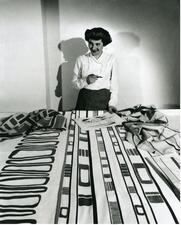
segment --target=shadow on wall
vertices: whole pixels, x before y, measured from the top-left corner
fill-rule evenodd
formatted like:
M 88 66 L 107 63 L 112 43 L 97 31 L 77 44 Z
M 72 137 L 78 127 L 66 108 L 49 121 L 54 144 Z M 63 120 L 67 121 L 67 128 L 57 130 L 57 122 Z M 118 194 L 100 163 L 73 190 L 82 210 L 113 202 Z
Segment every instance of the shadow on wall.
M 59 43 L 58 46 L 59 50 L 63 52 L 64 60 L 64 61 L 59 67 L 57 75 L 57 85 L 55 91 L 55 96 L 57 97 L 61 97 L 60 100 L 58 108 L 59 111 L 64 110 L 71 110 L 75 108 L 75 106 L 79 90 L 76 90 L 72 85 L 73 72 L 74 68 L 75 62 L 78 56 L 85 54 L 88 50 L 87 46 L 83 38 L 73 38 L 71 39 L 65 40 Z
M 118 108 L 123 109 L 121 108 L 126 108 L 134 105 L 141 104 L 142 104 L 143 100 L 143 96 L 141 84 L 141 74 L 140 72 L 141 62 L 138 51 L 140 44 L 140 38 L 135 34 L 131 32 L 119 32 L 113 37 L 114 41 L 113 45 L 115 50 L 115 54 L 117 58 L 118 62 L 119 76 L 119 97 Z

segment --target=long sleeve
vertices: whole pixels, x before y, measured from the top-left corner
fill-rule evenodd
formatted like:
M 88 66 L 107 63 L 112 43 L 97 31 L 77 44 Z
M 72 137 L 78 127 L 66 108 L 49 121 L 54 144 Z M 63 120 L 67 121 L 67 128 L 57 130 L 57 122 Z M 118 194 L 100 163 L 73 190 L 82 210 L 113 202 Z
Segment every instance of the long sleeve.
M 118 102 L 118 77 L 117 77 L 119 73 L 118 68 L 118 63 L 116 59 L 115 59 L 113 64 L 112 71 L 112 76 L 110 84 L 110 89 L 111 95 L 109 103 L 109 106 L 115 106 L 115 108 Z
M 118 72 L 118 68 L 116 60 L 114 56 L 106 52 L 102 52 L 104 53 L 97 59 L 93 57 L 89 52 L 85 55 L 79 56 L 76 61 L 74 68 L 74 73 L 72 82 L 74 87 L 77 89 L 80 89 L 85 88 L 91 90 L 95 90 L 106 89 L 110 90 L 111 94 L 111 96 L 109 102 L 109 106 L 114 106 L 116 107 L 118 100 L 118 78 L 117 80 Z M 101 78 L 97 79 L 94 83 L 90 84 L 87 84 L 86 79 L 89 74 L 95 74 L 101 76 Z
M 81 89 L 89 85 L 87 83 L 86 81 L 86 77 L 84 76 L 82 76 L 82 66 L 81 57 L 78 57 L 75 64 L 74 69 L 74 73 L 72 82 L 74 87 L 77 89 Z

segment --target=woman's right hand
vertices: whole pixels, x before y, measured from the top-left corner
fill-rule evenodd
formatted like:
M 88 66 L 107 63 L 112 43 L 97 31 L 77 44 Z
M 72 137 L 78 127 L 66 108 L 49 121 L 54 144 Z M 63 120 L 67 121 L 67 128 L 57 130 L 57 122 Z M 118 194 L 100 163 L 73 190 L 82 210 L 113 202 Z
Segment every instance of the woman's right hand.
M 89 84 L 91 84 L 95 82 L 98 78 L 98 76 L 94 74 L 89 74 L 86 79 L 86 82 Z

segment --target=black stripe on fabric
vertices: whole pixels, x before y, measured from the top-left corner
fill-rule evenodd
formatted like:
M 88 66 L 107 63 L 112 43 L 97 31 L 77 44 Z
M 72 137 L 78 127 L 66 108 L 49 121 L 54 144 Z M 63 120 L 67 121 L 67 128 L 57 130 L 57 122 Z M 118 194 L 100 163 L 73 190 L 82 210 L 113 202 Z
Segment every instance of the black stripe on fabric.
M 141 157 L 143 162 L 145 162 L 145 166 L 147 167 L 147 171 L 148 170 L 151 177 L 154 182 L 154 183 L 159 191 L 167 206 L 170 211 L 170 213 L 171 213 L 174 220 L 176 224 L 179 224 L 179 221 L 178 221 L 176 216 L 174 212 L 173 211 L 173 210 L 165 197 L 162 192 L 158 184 L 154 178 L 150 170 L 141 154 L 140 153 L 140 157 Z M 136 145 L 135 144 L 135 148 L 138 150 Z
M 57 124 L 57 118 L 56 117 L 52 117 L 52 119 L 51 117 L 49 121 L 45 121 L 49 123 L 48 126 L 49 127 L 55 128 Z
M 110 178 L 112 176 L 109 174 L 103 174 L 103 177 L 106 178 Z
M 139 154 L 140 157 L 144 163 L 144 164 L 147 169 L 147 171 L 149 171 L 150 176 L 154 182 L 154 183 L 158 189 L 158 184 L 157 184 L 155 179 L 154 179 L 153 178 L 153 177 L 144 159 L 140 153 L 135 142 L 134 138 L 134 134 L 132 134 L 132 140 L 134 144 L 135 148 Z M 150 202 L 149 202 L 145 193 L 142 186 L 140 184 L 143 193 L 145 197 L 146 198 L 152 212 L 152 214 L 156 222 L 157 223 L 158 223 L 153 210 L 150 204 Z M 153 145 L 152 148 L 154 148 Z M 156 151 L 158 150 L 156 149 L 155 149 Z M 123 144 L 124 146 L 124 143 Z M 124 147 L 125 149 L 125 146 Z
M 160 159 L 161 161 L 164 165 L 170 172 L 179 182 L 179 179 L 172 171 L 167 165 L 168 164 L 164 164 L 166 163 L 162 160 L 164 159 Z
M 60 211 L 61 195 L 63 186 L 64 170 L 66 163 L 66 159 L 68 148 L 68 143 L 70 142 L 68 142 L 70 130 L 69 131 L 67 136 L 66 151 L 64 157 L 63 167 L 62 168 L 62 172 L 60 177 L 59 188 L 57 196 L 58 196 L 57 199 L 56 209 L 54 219 L 54 223 L 57 224 L 58 224 L 59 217 L 60 215 Z M 70 195 L 71 185 L 71 181 L 70 179 L 69 195 L 69 203 L 70 201 Z M 70 122 L 69 126 L 71 124 L 73 112 L 71 112 L 70 118 Z M 67 222 L 69 218 L 69 211 L 66 213 L 68 213 Z M 66 193 L 67 196 L 67 190 L 64 190 Z M 64 215 L 61 210 L 62 216 Z M 70 211 L 70 206 L 69 209 Z
M 72 118 L 73 113 L 72 115 L 71 113 L 71 118 L 70 123 L 73 123 L 74 125 L 74 134 L 73 138 L 74 137 L 73 141 L 73 145 L 71 145 L 72 148 L 71 153 L 72 153 L 71 160 L 71 165 L 70 163 L 71 167 L 71 171 L 69 183 L 69 191 L 68 193 L 68 189 L 66 195 L 68 195 L 69 200 L 68 201 L 67 216 L 67 223 L 69 222 L 70 210 L 71 193 L 71 188 L 72 176 L 73 160 L 74 145 L 75 139 L 75 123 L 73 119 Z M 67 144 L 66 149 L 67 147 L 66 157 L 71 154 L 68 153 L 70 153 L 68 146 Z M 70 133 L 71 131 L 69 130 L 67 138 L 67 141 L 70 136 L 71 138 Z
M 160 203 L 164 202 L 159 192 L 145 192 L 147 196 L 150 201 L 150 202 L 155 203 Z
M 13 118 L 12 117 L 9 121 L 14 125 L 18 124 L 17 123 L 17 121 Z
M 28 115 L 20 114 L 19 115 L 15 117 L 19 120 L 27 116 Z
M 160 194 L 156 195 L 147 195 L 148 198 L 151 203 L 160 203 L 164 202 Z
M 134 179 L 133 179 L 131 175 L 130 177 L 134 185 L 136 192 L 141 203 L 144 210 L 146 219 L 148 222 L 149 224 L 149 221 L 146 211 L 144 207 L 144 205 L 140 196 L 137 190 Z M 144 195 L 147 202 L 149 206 L 152 213 L 153 217 L 155 221 L 156 224 L 157 222 L 157 220 L 154 213 L 152 208 L 148 200 L 147 199 L 142 186 L 141 187 L 141 183 L 140 186 L 142 190 L 143 195 Z M 129 161 L 131 160 L 130 159 L 127 154 L 125 145 L 124 144 L 124 138 L 122 141 L 122 139 L 119 132 L 117 132 L 119 137 L 120 141 L 121 142 L 124 149 L 124 151 L 127 156 Z M 137 149 L 136 147 L 135 149 L 138 153 L 138 155 L 142 158 L 138 150 Z M 125 156 L 121 153 L 123 157 L 125 162 L 126 162 Z M 133 205 L 134 205 L 131 196 L 130 197 L 132 204 Z M 124 181 L 127 188 L 127 186 L 125 180 L 125 178 Z M 136 214 L 137 222 L 138 220 L 137 216 Z M 116 128 L 116 132 L 117 130 L 119 128 Z M 132 164 L 130 161 L 131 167 L 132 165 Z M 133 136 L 132 134 L 132 138 L 133 140 Z M 134 208 L 135 214 L 136 212 Z M 134 171 L 134 169 L 132 166 L 133 169 Z M 122 177 L 124 178 L 124 176 Z M 121 150 L 121 147 L 120 148 Z M 129 168 L 128 169 L 129 171 Z M 136 177 L 136 174 L 135 175 Z M 139 180 L 138 181 L 139 183 Z
M 150 158 L 145 158 L 148 163 L 154 170 L 158 175 L 167 185 L 172 191 L 174 193 L 178 200 L 180 200 L 180 193 L 179 191 L 167 177 L 163 176 L 162 172 L 157 168 L 153 165 L 153 163 L 148 159 Z
M 111 215 L 109 202 L 106 189 L 105 184 L 105 178 L 111 178 L 111 174 L 110 173 L 108 174 L 103 173 L 103 169 L 101 161 L 102 161 L 102 159 L 100 153 L 101 151 L 105 151 L 99 148 L 100 147 L 99 142 L 101 141 L 98 141 L 98 136 L 100 139 L 100 137 L 102 138 L 101 132 L 100 130 L 96 130 L 96 138 L 98 146 L 99 161 L 99 162 L 101 166 L 101 171 L 103 179 L 104 186 L 106 195 L 107 205 L 108 203 L 109 215 L 109 216 L 111 220 Z M 107 159 L 106 156 L 105 158 Z M 102 146 L 101 147 L 102 149 Z
M 0 224 L 35 224 L 38 222 L 36 220 L 32 219 L 20 219 L 22 220 L 14 219 L 10 219 L 6 220 L 0 220 Z
M 164 176 L 163 175 L 151 162 L 147 157 L 146 160 L 152 167 L 163 180 L 170 188 L 178 199 L 180 199 L 180 191 L 178 194 L 178 190 L 173 186 L 173 183 L 172 183 Z M 150 176 L 160 193 L 160 194 L 164 201 L 170 211 L 175 222 L 176 223 L 178 223 L 178 221 L 170 205 L 165 197 L 162 192 L 158 184 L 152 175 L 150 170 L 146 163 L 145 164 L 146 169 L 147 167 L 147 171 L 148 171 Z M 137 147 L 134 141 L 133 134 L 132 135 L 132 139 L 134 143 L 135 147 L 137 150 L 138 151 Z M 143 162 L 145 162 L 144 159 L 140 153 L 140 157 L 141 157 Z M 159 152 L 157 149 L 155 150 Z
M 137 192 L 134 186 L 129 186 L 127 187 L 128 189 L 130 194 L 135 193 L 137 194 Z M 139 197 L 138 196 L 138 198 L 139 198 Z
M 99 139 L 101 136 L 101 141 L 97 139 L 98 144 L 98 148 L 99 147 L 103 148 L 98 150 L 101 151 L 105 152 L 106 157 L 107 159 L 107 163 L 109 164 L 103 165 L 101 161 L 102 168 L 106 167 L 105 166 L 109 168 L 110 174 L 110 175 L 112 182 L 111 186 L 108 187 L 105 180 L 104 179 L 104 183 L 106 191 L 106 192 L 113 190 L 116 198 L 116 202 L 110 202 L 108 196 L 107 199 L 109 207 L 110 214 L 112 221 L 112 223 L 124 223 L 121 209 L 120 204 L 118 198 L 117 192 L 115 187 L 114 180 L 112 174 L 110 165 L 109 160 L 109 158 L 107 154 L 105 146 L 106 146 L 105 143 L 103 136 L 101 132 L 101 130 L 100 130 L 96 133 L 100 133 Z M 108 128 L 107 128 L 108 130 L 110 129 Z
M 112 214 L 112 223 L 115 224 L 120 224 L 120 220 L 121 220 L 120 216 L 120 212 L 117 206 L 118 205 L 117 202 L 109 202 Z
M 76 203 L 75 212 L 76 210 L 75 224 L 79 223 L 77 222 L 78 220 L 78 182 L 79 184 L 78 175 L 79 171 L 77 167 L 76 180 Z M 77 151 L 78 151 L 79 147 L 79 138 L 80 128 L 77 124 L 78 131 L 78 135 L 77 136 L 78 140 L 77 143 L 78 141 L 77 146 Z M 75 118 L 80 118 L 80 111 L 77 110 L 73 112 L 75 112 Z M 78 167 L 79 163 L 79 156 L 78 152 L 77 153 L 77 157 L 76 158 L 77 162 L 76 162 Z
M 10 208 L 6 209 L 0 209 L 0 212 L 9 213 L 10 212 L 21 213 L 25 213 L 26 212 L 30 214 L 34 214 L 37 212 L 35 210 L 31 209 L 19 209 Z
M 11 130 L 12 129 L 8 124 L 4 124 L 5 129 Z
M 174 147 L 175 150 L 178 151 L 180 150 L 180 148 L 177 143 L 175 139 L 175 137 L 172 137 L 172 139 L 174 139 L 175 144 L 170 142 L 169 142 L 171 138 L 167 140 L 166 138 L 165 141 L 168 145 L 169 145 L 173 147 Z M 176 146 L 177 144 L 177 148 Z
M 42 138 L 46 136 L 48 137 L 51 138 L 59 137 L 60 135 L 60 131 L 54 130 L 43 130 L 43 132 L 42 132 L 41 128 L 40 130 L 37 130 L 32 132 L 26 136 L 26 139 L 33 138 Z M 50 136 L 48 136 L 46 135 L 50 135 L 48 134 L 54 134 Z M 39 135 L 38 136 L 38 137 L 35 136 Z
M 76 213 L 75 224 L 79 223 L 78 222 L 78 201 L 79 203 L 78 195 L 78 191 L 79 177 L 78 178 L 79 174 L 78 166 L 79 164 L 79 156 L 78 152 L 77 153 L 76 159 L 77 161 L 77 168 L 76 179 L 77 177 L 76 182 L 76 207 L 75 211 L 76 209 Z M 77 143 L 78 141 L 77 145 L 77 152 L 78 150 L 79 148 L 79 140 L 80 128 L 77 124 L 78 132 L 77 139 L 78 137 Z M 80 116 L 80 111 L 76 110 L 78 111 L 75 111 L 76 115 L 75 114 L 75 118 L 79 118 Z
M 78 197 L 79 203 L 78 201 L 79 206 L 91 206 L 93 202 L 92 199 L 93 201 L 92 196 L 93 195 L 82 195 L 81 193 Z
M 92 196 L 93 210 L 93 219 L 94 224 L 98 224 L 98 220 L 97 207 L 96 199 L 95 188 L 93 176 L 93 169 L 92 156 L 91 151 L 90 140 L 90 136 L 89 131 L 87 131 L 88 143 L 89 156 L 90 172 L 91 188 L 92 192 Z
M 171 158 L 178 168 L 180 169 L 180 164 L 176 161 L 174 157 L 171 157 Z
M 142 201 L 136 189 L 135 183 L 132 177 L 131 176 L 128 165 L 127 166 L 126 161 L 124 155 L 122 153 L 122 149 L 119 143 L 119 141 L 118 143 L 120 151 L 121 152 L 115 152 L 115 148 L 114 150 L 117 160 L 118 160 L 120 169 L 124 182 L 126 188 L 130 199 L 130 201 L 132 204 L 133 209 L 135 214 L 135 217 L 137 221 L 138 224 L 139 222 L 139 221 L 136 209 L 134 205 L 133 198 L 132 199 L 131 193 L 136 193 L 138 198 L 140 201 L 142 205 L 143 205 Z M 127 186 L 126 179 L 125 181 L 125 176 L 129 176 L 134 186 Z M 122 155 L 122 156 L 124 160 L 124 164 L 119 162 L 118 157 L 118 155 Z M 117 138 L 113 129 L 111 128 L 109 128 L 109 132 L 111 129 L 112 131 L 113 132 L 116 139 L 118 142 Z M 147 216 L 145 211 L 145 217 L 148 222 L 149 222 Z M 119 136 L 120 138 L 120 140 L 122 140 L 119 134 L 119 132 L 117 132 Z M 125 150 L 124 144 L 123 147 Z M 116 130 L 117 131 L 117 127 Z
M 8 160 L 5 162 L 8 164 L 15 165 L 13 164 L 19 165 L 17 164 L 26 165 L 36 165 L 49 163 L 53 163 L 54 161 L 54 157 L 50 156 L 52 157 L 47 156 L 49 157 L 44 156 L 46 157 L 41 158 L 43 157 L 40 157 L 35 159 L 31 158 L 26 160 L 20 159 L 22 158 L 18 159 Z M 43 161 L 44 160 L 46 161 Z

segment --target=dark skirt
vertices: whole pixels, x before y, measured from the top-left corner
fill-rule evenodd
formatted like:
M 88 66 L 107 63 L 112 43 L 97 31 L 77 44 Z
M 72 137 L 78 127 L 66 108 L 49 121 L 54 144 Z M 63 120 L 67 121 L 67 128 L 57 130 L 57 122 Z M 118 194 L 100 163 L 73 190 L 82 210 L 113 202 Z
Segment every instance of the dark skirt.
M 80 90 L 78 97 L 76 106 L 76 110 L 107 110 L 108 108 L 108 103 L 110 99 L 110 91 L 107 89 L 94 90 L 84 89 L 84 88 Z

